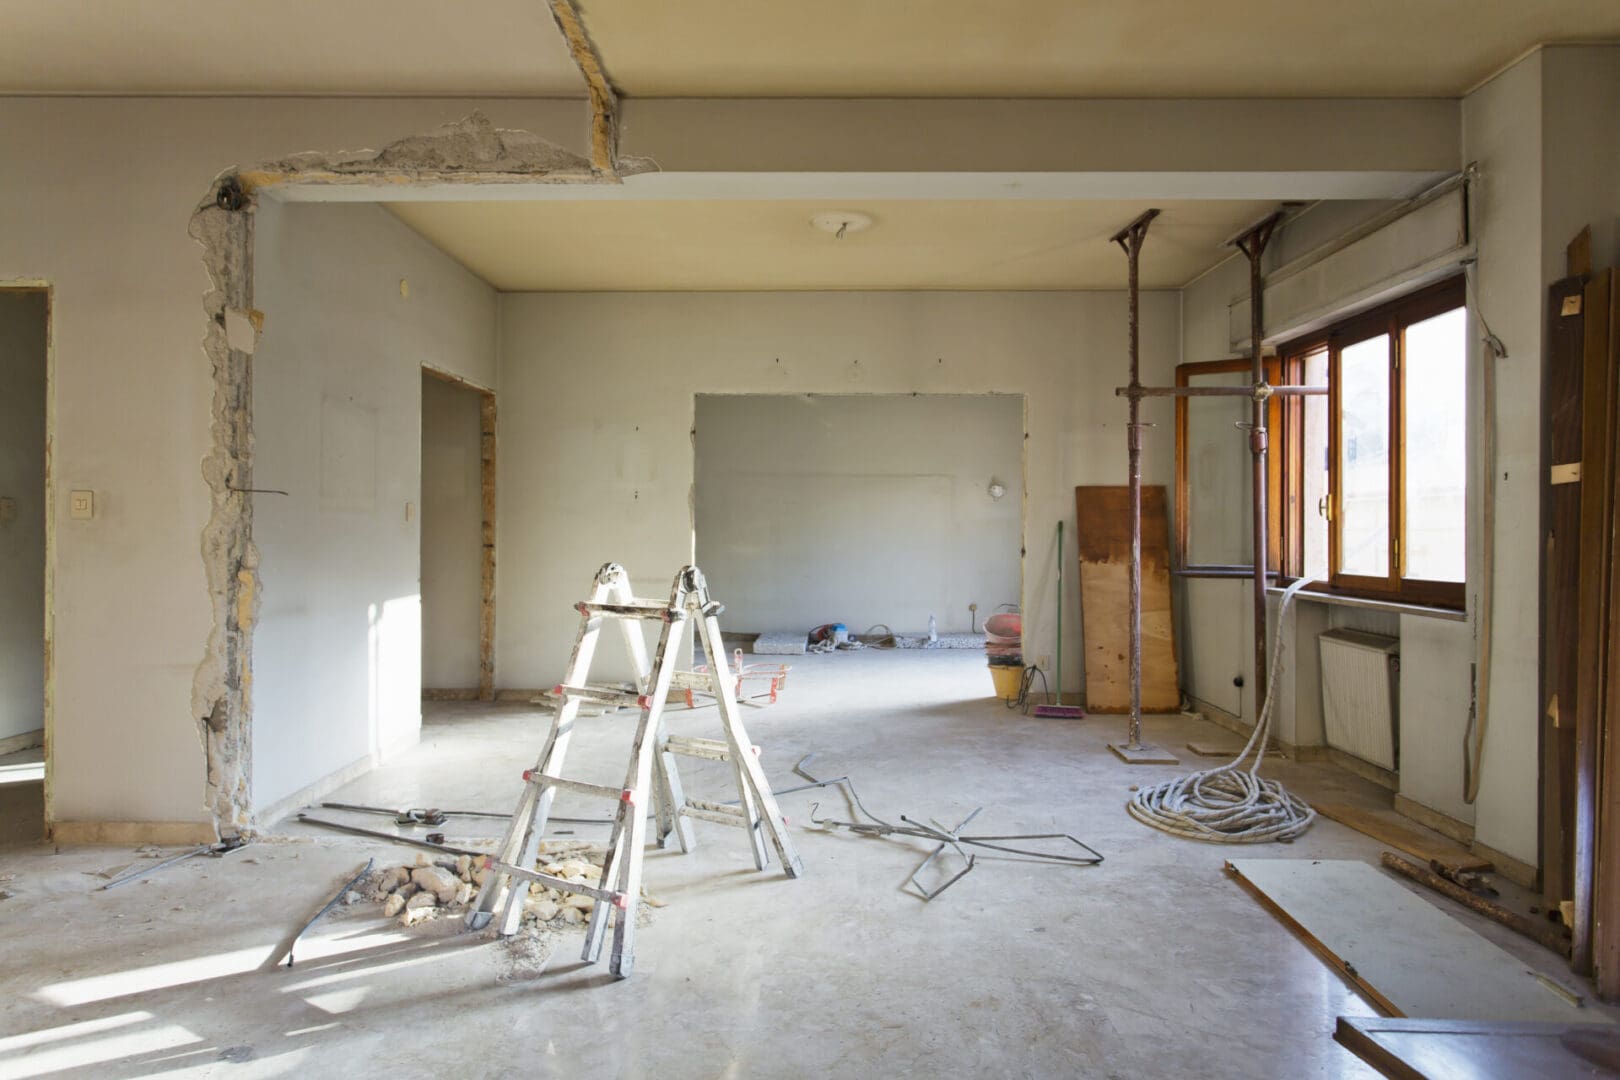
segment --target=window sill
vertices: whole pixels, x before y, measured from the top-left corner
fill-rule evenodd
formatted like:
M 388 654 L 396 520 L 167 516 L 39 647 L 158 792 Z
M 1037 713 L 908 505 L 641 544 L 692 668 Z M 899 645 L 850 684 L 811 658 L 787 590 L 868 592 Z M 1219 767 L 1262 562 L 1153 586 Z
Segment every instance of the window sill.
M 1310 602 L 1406 615 L 1435 618 L 1455 622 L 1467 622 L 1469 613 L 1456 609 L 1341 595 L 1304 589 L 1296 594 L 1296 601 Z M 1267 586 L 1268 595 L 1279 596 L 1285 591 L 1282 587 Z

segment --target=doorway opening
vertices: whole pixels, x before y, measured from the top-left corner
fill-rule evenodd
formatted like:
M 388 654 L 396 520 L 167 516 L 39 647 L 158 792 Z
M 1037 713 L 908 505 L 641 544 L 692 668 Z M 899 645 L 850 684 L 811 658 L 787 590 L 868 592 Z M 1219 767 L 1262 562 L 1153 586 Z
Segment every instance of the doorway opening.
M 50 293 L 45 287 L 0 288 L 0 823 L 0 841 L 37 841 L 44 833 L 47 707 L 47 615 L 46 560 L 48 519 L 47 435 Z
M 422 376 L 421 509 L 422 686 L 424 700 L 494 700 L 495 395 L 455 377 L 424 367 Z
M 695 405 L 694 551 L 716 597 L 726 602 L 725 628 L 747 650 L 762 633 L 788 645 L 811 638 L 822 628 L 841 625 L 854 645 L 952 651 L 982 667 L 984 620 L 998 611 L 1016 610 L 1021 595 L 1025 408 L 1021 395 L 797 395 L 698 395 Z

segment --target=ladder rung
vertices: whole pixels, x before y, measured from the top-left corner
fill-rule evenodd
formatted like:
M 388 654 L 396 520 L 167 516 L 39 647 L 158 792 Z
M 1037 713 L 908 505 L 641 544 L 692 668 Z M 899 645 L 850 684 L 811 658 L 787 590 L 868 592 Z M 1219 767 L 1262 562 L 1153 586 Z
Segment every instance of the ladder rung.
M 666 740 L 666 749 L 670 752 L 690 757 L 721 761 L 730 761 L 730 752 L 728 743 L 718 740 L 686 736 L 672 736 Z
M 614 904 L 622 909 L 626 907 L 624 894 L 606 890 L 502 862 L 491 857 L 486 860 L 486 868 L 529 880 L 539 882 L 551 888 L 593 897 L 599 901 Z
M 558 697 L 572 697 L 580 700 L 608 704 L 646 708 L 648 701 L 647 696 L 634 691 L 629 691 L 607 686 L 569 686 L 560 684 L 553 687 L 552 694 Z
M 742 808 L 700 800 L 688 799 L 680 811 L 689 817 L 721 824 L 743 827 L 747 827 L 748 823 Z
M 605 615 L 610 617 L 655 619 L 666 622 L 684 619 L 688 616 L 684 610 L 669 607 L 667 603 L 643 600 L 636 600 L 628 604 L 583 601 L 575 605 L 577 611 L 584 615 Z
M 524 770 L 523 779 L 532 784 L 611 799 L 635 802 L 628 795 L 625 789 L 587 783 L 560 777 L 556 777 L 530 770 Z
M 678 671 L 673 674 L 671 684 L 671 689 L 712 691 L 713 685 L 713 676 L 708 673 L 691 671 Z

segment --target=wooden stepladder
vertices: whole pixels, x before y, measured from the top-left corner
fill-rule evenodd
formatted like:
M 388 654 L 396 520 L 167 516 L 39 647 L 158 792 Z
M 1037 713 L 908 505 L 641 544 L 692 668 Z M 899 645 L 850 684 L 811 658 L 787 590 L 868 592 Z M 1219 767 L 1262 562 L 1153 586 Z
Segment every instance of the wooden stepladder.
M 687 566 L 676 575 L 667 603 L 634 597 L 626 570 L 611 562 L 599 570 L 589 599 L 576 605 L 583 619 L 564 682 L 555 688 L 556 712 L 535 768 L 524 773 L 525 788 L 498 852 L 486 860 L 489 873 L 466 922 L 471 929 L 484 929 L 500 912 L 496 932 L 508 936 L 519 930 L 528 881 L 595 898 L 582 957 L 587 963 L 598 960 L 610 919 L 615 929 L 609 969 L 621 978 L 631 975 L 636 915 L 647 835 L 648 805 L 652 807 L 660 848 L 674 834 L 683 853 L 694 849 L 693 818 L 743 827 L 750 840 L 757 870 L 768 865 L 767 836 L 787 876 L 800 877 L 803 867 L 756 753 L 744 730 L 718 622 L 722 606 L 709 598 L 706 582 L 697 567 Z M 534 865 L 555 795 L 560 790 L 611 799 L 616 807 L 603 870 L 594 888 L 539 872 Z M 622 789 L 565 779 L 561 771 L 581 702 L 639 706 L 641 712 Z M 714 693 L 725 738 L 716 740 L 667 735 L 661 718 L 671 689 L 691 687 Z M 685 798 L 675 762 L 677 754 L 731 763 L 740 800 L 736 806 Z M 636 690 L 590 685 L 587 680 L 604 620 L 619 622 L 636 677 Z M 682 636 L 692 623 L 708 660 L 707 673 L 676 671 Z M 662 622 L 660 639 L 650 663 L 640 622 Z

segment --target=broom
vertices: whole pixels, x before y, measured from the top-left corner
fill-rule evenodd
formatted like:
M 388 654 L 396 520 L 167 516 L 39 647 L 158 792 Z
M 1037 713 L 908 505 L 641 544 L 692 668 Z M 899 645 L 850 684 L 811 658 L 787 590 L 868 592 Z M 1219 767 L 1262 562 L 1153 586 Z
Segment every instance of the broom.
M 1084 709 L 1078 706 L 1068 706 L 1061 704 L 1063 686 L 1061 677 L 1062 647 L 1063 554 L 1063 542 L 1064 522 L 1060 519 L 1057 525 L 1057 643 L 1055 677 L 1057 704 L 1043 704 L 1034 708 L 1034 715 L 1040 717 L 1077 719 L 1086 717 Z

